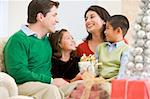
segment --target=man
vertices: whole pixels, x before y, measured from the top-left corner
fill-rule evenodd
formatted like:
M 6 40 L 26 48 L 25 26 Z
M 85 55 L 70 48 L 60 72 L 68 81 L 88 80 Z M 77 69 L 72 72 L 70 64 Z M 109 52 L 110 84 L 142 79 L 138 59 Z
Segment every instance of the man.
M 23 25 L 20 30 L 10 37 L 4 49 L 4 56 L 6 69 L 7 73 L 13 77 L 18 85 L 19 93 L 19 94 L 31 96 L 36 98 L 37 99 L 62 99 L 64 98 L 63 93 L 54 85 L 49 83 L 53 83 L 53 81 L 52 76 L 50 71 L 51 67 L 51 63 L 52 51 L 51 45 L 50 45 L 48 40 L 47 33 L 50 33 L 55 32 L 55 26 L 57 22 L 58 24 L 57 15 L 57 9 L 60 3 L 49 0 L 32 0 L 29 5 L 28 8 L 28 20 L 27 18 L 28 25 Z

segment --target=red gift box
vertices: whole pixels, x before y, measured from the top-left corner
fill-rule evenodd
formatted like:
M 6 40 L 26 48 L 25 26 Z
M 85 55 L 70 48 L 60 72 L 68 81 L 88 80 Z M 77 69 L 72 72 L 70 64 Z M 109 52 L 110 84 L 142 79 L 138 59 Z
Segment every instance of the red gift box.
M 138 80 L 113 80 L 112 83 L 112 88 L 111 99 L 150 99 L 150 81 Z
M 126 80 L 112 80 L 112 88 L 111 95 L 111 99 L 124 99 L 125 95 L 125 92 Z

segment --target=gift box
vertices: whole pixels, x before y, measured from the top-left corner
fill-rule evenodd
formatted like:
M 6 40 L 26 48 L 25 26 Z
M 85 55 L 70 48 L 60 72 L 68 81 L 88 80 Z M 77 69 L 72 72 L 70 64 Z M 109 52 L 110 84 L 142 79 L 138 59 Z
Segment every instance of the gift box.
M 84 72 L 83 75 L 83 83 L 77 84 L 76 88 L 71 92 L 69 96 L 67 96 L 67 99 L 109 99 L 110 95 L 103 87 L 104 86 L 100 86 L 106 82 L 104 78 L 100 77 L 96 77 L 90 73 L 88 72 Z
M 124 99 L 125 95 L 125 92 L 126 80 L 112 80 L 112 88 L 111 95 L 111 99 Z
M 112 86 L 111 99 L 150 99 L 150 82 L 145 80 L 112 80 Z
M 95 71 L 94 64 L 96 63 L 89 61 L 85 61 L 83 62 L 78 62 L 79 68 L 81 73 L 82 72 L 87 71 L 93 74 L 94 75 L 95 75 Z
M 82 54 L 84 55 L 80 58 L 80 62 L 78 62 L 79 68 L 81 73 L 82 72 L 87 71 L 93 74 L 94 75 L 96 75 L 95 71 L 95 67 L 94 66 L 96 63 L 97 62 L 95 56 L 90 54 L 89 56 L 86 56 L 86 54 Z

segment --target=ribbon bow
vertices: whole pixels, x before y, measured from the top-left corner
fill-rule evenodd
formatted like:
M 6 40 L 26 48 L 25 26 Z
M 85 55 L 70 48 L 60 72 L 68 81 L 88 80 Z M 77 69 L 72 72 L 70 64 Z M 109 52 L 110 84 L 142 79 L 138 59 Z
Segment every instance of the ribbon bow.
M 81 99 L 88 99 L 90 95 L 91 89 L 94 84 L 101 84 L 106 82 L 106 80 L 104 78 L 100 77 L 96 77 L 92 74 L 88 72 L 84 72 L 83 77 L 82 77 L 84 81 L 84 84 L 85 88 L 81 97 Z

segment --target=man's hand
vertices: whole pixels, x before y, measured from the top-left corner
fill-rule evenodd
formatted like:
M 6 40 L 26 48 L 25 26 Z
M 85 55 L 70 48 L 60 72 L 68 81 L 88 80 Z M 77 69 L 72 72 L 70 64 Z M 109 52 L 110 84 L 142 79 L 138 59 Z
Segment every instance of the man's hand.
M 56 85 L 58 87 L 65 86 L 63 85 L 69 84 L 67 81 L 62 78 L 55 78 L 54 80 L 53 78 L 53 83 L 52 84 Z

